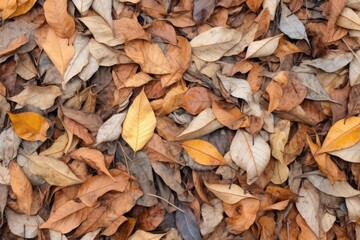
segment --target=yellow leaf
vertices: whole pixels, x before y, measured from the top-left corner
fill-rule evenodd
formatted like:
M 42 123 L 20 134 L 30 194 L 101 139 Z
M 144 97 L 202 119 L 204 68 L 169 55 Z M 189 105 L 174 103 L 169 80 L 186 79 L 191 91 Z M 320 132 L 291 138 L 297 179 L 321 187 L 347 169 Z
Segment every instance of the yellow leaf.
M 69 63 L 74 55 L 75 51 L 73 46 L 69 44 L 68 39 L 58 37 L 53 30 L 51 30 L 46 24 L 42 27 L 36 29 L 36 36 L 38 44 L 44 49 L 46 53 L 62 76 L 63 77 Z
M 25 140 L 32 141 L 36 141 L 38 140 L 43 142 L 47 139 L 46 135 L 47 131 L 50 126 L 46 119 L 40 115 L 34 112 L 26 112 L 15 114 L 13 114 L 9 112 L 8 114 L 13 125 L 14 130 L 17 135 L 21 138 Z
M 63 38 L 70 38 L 75 32 L 75 22 L 73 18 L 68 14 L 67 9 L 67 1 L 65 0 L 46 0 L 43 6 L 44 8 L 44 14 L 47 22 L 58 37 Z
M 138 96 L 134 100 L 128 111 L 127 115 L 124 121 L 123 128 L 122 137 L 130 146 L 135 152 L 143 148 L 145 144 L 149 141 L 153 134 L 156 124 L 156 120 L 155 115 L 151 106 L 143 89 Z
M 215 146 L 214 146 L 210 143 L 206 141 L 200 140 L 194 139 L 196 140 L 189 140 L 182 143 L 182 145 L 185 150 L 190 156 L 193 160 L 200 164 L 205 165 L 222 165 L 226 164 L 226 161 L 216 148 Z
M 26 13 L 33 7 L 36 2 L 36 0 L 29 0 L 24 3 L 20 5 L 19 4 L 15 12 L 14 12 L 7 18 L 11 18 L 22 15 Z M 5 20 L 4 18 L 3 20 Z
M 360 141 L 360 117 L 351 117 L 347 119 L 342 119 L 336 122 L 330 129 L 327 135 L 321 148 L 317 153 L 321 153 L 334 151 L 339 150 L 350 147 Z
M 3 21 L 9 18 L 11 15 L 12 14 L 16 11 L 17 7 L 17 1 L 15 0 L 6 0 L 2 3 L 4 8 L 2 12 L 2 17 Z

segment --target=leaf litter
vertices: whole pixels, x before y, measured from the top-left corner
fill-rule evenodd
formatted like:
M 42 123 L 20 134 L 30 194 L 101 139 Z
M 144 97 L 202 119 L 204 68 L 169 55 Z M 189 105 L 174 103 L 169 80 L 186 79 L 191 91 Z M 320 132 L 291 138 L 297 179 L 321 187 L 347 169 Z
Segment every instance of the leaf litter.
M 185 239 L 328 239 L 357 239 L 360 234 L 360 174 L 360 111 L 359 2 L 354 0 L 303 1 L 243 0 L 180 1 L 132 0 L 107 1 L 93 0 L 22 0 L 8 0 L 0 3 L 0 211 L 0 233 L 4 239 Z

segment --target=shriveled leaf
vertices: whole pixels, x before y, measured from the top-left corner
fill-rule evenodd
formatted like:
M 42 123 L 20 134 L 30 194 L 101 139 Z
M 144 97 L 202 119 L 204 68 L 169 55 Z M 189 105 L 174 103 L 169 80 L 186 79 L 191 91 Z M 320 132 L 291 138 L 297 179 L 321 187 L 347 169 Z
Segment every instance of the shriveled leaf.
M 249 193 L 245 193 L 245 192 L 239 185 L 233 184 L 213 184 L 205 182 L 204 183 L 204 184 L 208 189 L 210 191 L 213 193 L 220 199 L 224 202 L 230 204 L 234 204 L 245 198 L 254 198 L 254 196 Z
M 72 158 L 81 161 L 83 161 L 93 168 L 104 173 L 105 174 L 115 181 L 115 180 L 106 167 L 105 162 L 105 158 L 103 154 L 99 151 L 95 149 L 93 149 L 82 147 L 71 152 L 69 155 Z
M 351 117 L 346 119 L 342 119 L 336 122 L 330 129 L 327 135 L 321 148 L 317 153 L 321 153 L 339 150 L 350 147 L 354 145 L 360 141 L 360 117 Z
M 12 161 L 9 165 L 10 183 L 11 188 L 14 193 L 16 196 L 19 208 L 22 212 L 29 216 L 31 213 L 31 208 L 33 197 L 33 191 L 31 183 L 28 178 L 25 174 L 23 170 L 16 162 Z
M 214 145 L 206 141 L 200 140 L 194 139 L 196 140 L 189 140 L 182 143 L 182 145 L 185 150 L 193 160 L 200 164 L 205 165 L 222 165 L 226 164 L 226 160 L 224 158 L 219 152 Z
M 17 135 L 21 138 L 25 140 L 32 141 L 45 141 L 47 138 L 47 130 L 48 130 L 50 126 L 46 119 L 40 115 L 34 112 L 22 112 L 24 113 L 19 113 L 15 114 L 9 113 L 8 114 L 13 125 L 14 130 Z
M 317 237 L 319 237 L 320 233 L 320 227 L 319 210 L 320 198 L 316 188 L 308 181 L 306 179 L 303 183 L 303 185 L 300 189 L 299 194 L 301 196 L 296 203 L 296 206 L 298 210 L 301 215 L 305 220 Z
M 184 240 L 190 239 L 195 240 L 199 240 L 201 239 L 200 230 L 198 225 L 194 214 L 189 207 L 180 205 L 179 207 L 184 211 L 182 212 L 177 210 L 175 214 L 176 226 Z
M 186 140 L 195 138 L 203 136 L 216 130 L 224 126 L 217 120 L 216 119 L 211 108 L 208 108 L 204 110 L 190 122 L 189 126 L 179 135 L 175 138 L 178 140 Z
M 325 72 L 332 73 L 336 71 L 350 63 L 353 59 L 353 54 L 351 53 L 337 52 L 330 52 L 330 53 L 323 57 L 324 58 L 319 58 L 311 60 L 304 60 L 303 63 L 320 69 L 324 70 Z
M 89 16 L 81 18 L 78 19 L 85 24 L 89 29 L 97 42 L 102 43 L 111 47 L 122 44 L 125 42 L 124 36 L 120 35 L 115 36 L 115 35 L 111 27 L 102 17 L 98 16 L 94 15 L 96 16 Z
M 149 141 L 153 134 L 156 124 L 156 120 L 155 115 L 143 89 L 138 96 L 134 100 L 128 111 L 125 119 L 123 125 L 122 137 L 131 147 L 135 152 L 143 148 L 145 144 Z
M 122 124 L 127 114 L 123 113 L 118 113 L 120 114 L 115 114 L 106 121 L 101 126 L 98 131 L 98 133 L 96 137 L 96 142 L 97 144 L 110 141 L 114 141 L 119 138 L 122 131 Z
M 75 32 L 75 22 L 73 18 L 68 14 L 67 9 L 67 1 L 65 0 L 47 0 L 44 4 L 44 14 L 47 22 L 58 37 L 63 38 L 70 38 Z
M 106 193 L 110 191 L 114 191 L 123 192 L 129 180 L 129 175 L 125 172 L 118 170 L 114 169 L 109 171 L 113 177 L 113 178 L 106 175 L 98 175 L 88 178 L 81 186 L 77 194 L 77 196 L 85 205 L 90 207 L 95 205 L 97 199 Z
M 34 216 L 28 216 L 24 214 L 20 214 L 13 211 L 9 208 L 8 207 L 5 211 L 6 218 L 11 232 L 15 235 L 25 238 L 30 238 L 28 239 L 34 238 L 39 235 L 38 234 L 39 226 L 44 222 L 42 218 L 38 215 Z
M 62 95 L 62 92 L 60 88 L 56 86 L 51 86 L 41 87 L 33 85 L 31 85 L 27 87 L 20 93 L 8 99 L 15 102 L 21 105 L 32 105 L 41 109 L 41 110 L 45 110 L 53 106 L 55 100 L 58 96 Z
M 69 200 L 54 210 L 50 215 L 46 222 L 41 225 L 39 229 L 51 229 L 59 232 L 64 234 L 69 232 L 77 227 L 85 220 L 92 209 L 81 202 L 77 202 L 73 200 Z
M 61 186 L 65 187 L 66 186 L 70 186 L 76 184 L 82 183 L 82 180 L 77 177 L 64 162 L 51 157 L 35 155 L 26 156 L 29 160 L 29 168 L 32 173 L 39 176 L 43 177 L 50 185 Z
M 349 197 L 353 197 L 359 195 L 360 195 L 360 191 L 357 190 L 352 187 L 348 182 L 344 181 L 338 181 L 333 184 L 326 178 L 322 176 L 315 174 L 310 174 L 305 176 L 317 189 L 329 195 L 337 197 L 345 197 L 345 198 Z
M 282 37 L 282 34 L 271 37 L 261 40 L 252 42 L 248 47 L 246 54 L 246 58 L 252 58 L 269 56 L 275 52 L 278 46 L 280 38 Z
M 241 32 L 234 29 L 229 29 L 222 27 L 216 27 L 208 30 L 198 35 L 192 39 L 190 43 L 193 53 L 199 58 L 205 61 L 212 62 L 220 59 L 226 53 L 236 45 L 240 40 L 242 36 Z
M 163 53 L 160 47 L 156 44 L 149 43 L 148 41 L 142 40 L 135 40 L 125 44 L 125 49 L 126 55 L 130 58 L 135 62 L 139 64 L 144 72 L 152 74 L 165 74 L 173 72 L 169 63 Z
M 282 8 L 281 15 L 280 24 L 279 26 L 280 30 L 288 36 L 293 39 L 305 39 L 308 43 L 308 40 L 305 29 L 304 25 L 302 23 L 295 14 L 292 14 L 291 12 L 284 3 L 281 3 L 281 10 Z
M 248 133 L 242 130 L 238 130 L 231 144 L 230 149 L 230 153 L 231 157 L 237 166 L 247 171 L 247 179 L 248 185 L 256 181 L 258 177 L 262 174 L 270 160 L 271 151 L 269 145 L 265 141 L 260 135 L 252 136 Z

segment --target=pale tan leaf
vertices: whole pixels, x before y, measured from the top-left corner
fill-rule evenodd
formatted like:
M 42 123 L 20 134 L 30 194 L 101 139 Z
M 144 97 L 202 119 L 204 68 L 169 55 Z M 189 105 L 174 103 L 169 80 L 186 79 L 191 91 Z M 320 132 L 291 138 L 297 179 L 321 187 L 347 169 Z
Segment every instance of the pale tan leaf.
M 335 72 L 350 63 L 353 59 L 353 54 L 349 52 L 348 53 L 344 52 L 330 51 L 328 54 L 321 58 L 317 58 L 312 60 L 305 60 L 301 62 L 303 63 L 323 70 L 326 72 L 331 73 Z
M 98 16 L 86 16 L 88 17 L 79 18 L 79 20 L 85 24 L 89 29 L 97 42 L 102 43 L 111 47 L 118 45 L 123 44 L 125 41 L 124 37 L 118 33 L 116 37 L 111 27 L 102 17 Z
M 164 235 L 165 237 L 166 233 L 160 234 L 155 234 L 148 232 L 146 232 L 142 230 L 138 230 L 127 239 L 129 240 L 160 240 Z
M 20 237 L 29 239 L 34 238 L 39 235 L 38 234 L 39 226 L 44 222 L 42 218 L 41 217 L 37 215 L 33 216 L 28 216 L 24 214 L 19 214 L 13 211 L 9 208 L 6 208 L 5 213 L 8 225 L 11 232 L 15 235 Z
M 268 8 L 271 18 L 270 16 L 270 20 L 274 20 L 275 16 L 275 13 L 278 5 L 280 1 L 281 0 L 264 0 L 263 3 L 263 9 Z
M 20 146 L 21 140 L 17 135 L 14 130 L 12 126 L 7 129 L 2 131 L 0 135 L 0 162 L 1 160 L 6 167 L 10 161 L 14 159 L 17 155 L 19 146 Z
M 126 115 L 126 113 L 118 113 L 120 114 L 115 114 L 111 117 L 105 122 L 103 124 L 99 129 L 96 138 L 96 143 L 98 144 L 104 142 L 110 141 L 114 141 L 119 138 L 122 131 L 122 127 L 121 127 Z
M 358 143 L 350 147 L 335 151 L 329 152 L 329 154 L 336 156 L 342 159 L 342 160 L 354 163 L 360 163 L 360 142 L 358 142 Z
M 235 46 L 240 40 L 242 36 L 241 32 L 234 29 L 229 29 L 222 27 L 216 27 L 210 29 L 207 31 L 201 33 L 194 38 L 192 40 L 190 43 L 192 50 L 196 56 L 205 61 L 211 62 L 220 59 L 227 52 Z
M 105 1 L 101 0 L 93 0 L 92 7 L 102 18 L 106 20 L 107 23 L 111 26 L 112 26 L 112 1 L 108 0 Z
M 246 58 L 264 57 L 267 56 L 272 55 L 276 50 L 278 46 L 280 38 L 282 37 L 282 33 L 273 37 L 271 37 L 261 40 L 252 42 L 249 46 L 246 53 Z
M 271 145 L 272 156 L 281 162 L 284 163 L 284 154 L 285 144 L 287 143 L 290 131 L 290 121 L 288 120 L 283 120 L 281 119 L 276 123 L 274 131 L 275 132 L 270 135 L 270 147 Z
M 245 198 L 255 198 L 254 196 L 250 194 L 245 192 L 239 185 L 233 184 L 213 184 L 205 182 L 204 183 L 204 184 L 208 189 L 210 191 L 216 195 L 219 199 L 228 204 L 234 204 Z
M 90 8 L 92 4 L 93 0 L 72 0 L 72 1 L 77 9 L 80 13 L 82 15 L 86 13 Z
M 334 224 L 336 220 L 336 216 L 333 215 L 327 212 L 326 212 L 322 218 L 321 220 L 321 224 L 322 230 L 326 233 L 331 229 Z
M 346 29 L 359 30 L 360 30 L 360 18 L 351 8 L 345 7 L 340 15 L 337 19 L 336 23 L 337 25 Z
M 199 225 L 201 234 L 204 236 L 208 234 L 213 232 L 218 224 L 222 221 L 224 217 L 223 214 L 224 211 L 222 201 L 219 199 L 214 199 L 209 202 L 213 205 L 211 206 L 205 203 L 202 204 L 201 209 L 202 219 Z
M 20 76 L 26 80 L 29 80 L 37 76 L 38 76 L 38 72 L 28 52 L 23 54 L 16 54 L 14 57 L 17 63 L 16 67 L 16 71 Z
M 38 154 L 42 156 L 47 156 L 55 158 L 61 158 L 64 154 L 65 149 L 67 144 L 68 144 L 69 139 L 67 133 L 64 133 L 64 134 L 58 137 L 53 143 L 50 147 L 43 151 Z
M 262 174 L 270 160 L 271 152 L 269 145 L 265 141 L 260 135 L 252 136 L 247 132 L 242 130 L 238 130 L 231 144 L 230 149 L 230 154 L 233 161 L 241 168 L 247 171 L 247 179 L 248 185 L 256 181 L 258 177 Z
M 348 212 L 349 221 L 351 222 L 355 222 L 359 221 L 360 217 L 360 210 L 359 206 L 360 202 L 360 196 L 355 196 L 353 197 L 345 198 L 345 201 Z
M 281 10 L 282 8 L 281 15 L 280 23 L 279 27 L 281 31 L 289 37 L 293 39 L 305 39 L 308 43 L 308 40 L 304 25 L 303 24 L 298 18 L 295 14 L 291 13 L 291 12 L 284 3 L 281 3 Z
M 350 86 L 354 86 L 355 85 L 360 84 L 360 50 L 359 50 L 355 52 L 355 55 L 353 59 L 350 63 L 349 68 L 349 78 Z
M 6 167 L 2 165 L 0 165 L 0 184 L 5 185 L 9 185 L 10 183 L 10 178 L 9 169 Z
M 212 132 L 224 126 L 216 119 L 216 118 L 211 108 L 207 108 L 204 110 L 190 122 L 189 126 L 179 135 L 175 138 L 178 140 L 186 140 L 195 138 L 203 136 Z
M 44 8 L 44 14 L 47 22 L 58 37 L 63 38 L 71 38 L 72 36 L 75 32 L 75 22 L 73 18 L 68 14 L 67 9 L 67 1 L 65 0 L 46 0 L 43 6 Z
M 29 160 L 29 167 L 31 172 L 35 175 L 42 176 L 50 185 L 61 186 L 70 186 L 76 184 L 82 183 L 82 180 L 75 176 L 68 166 L 68 165 L 61 161 L 51 157 L 45 156 L 33 155 L 27 156 Z
M 274 172 L 271 178 L 271 182 L 275 184 L 283 184 L 289 177 L 289 168 L 283 163 L 277 160 L 275 160 L 274 167 Z
M 58 96 L 62 95 L 62 92 L 60 88 L 56 86 L 49 86 L 41 87 L 33 85 L 31 85 L 27 87 L 20 93 L 8 99 L 15 102 L 21 105 L 32 105 L 41 109 L 41 110 L 45 110 L 53 106 L 55 100 Z
M 122 137 L 131 147 L 135 152 L 142 149 L 152 136 L 154 132 L 156 124 L 156 120 L 155 115 L 151 106 L 143 89 L 138 96 L 134 100 L 128 111 L 125 119 L 123 125 Z

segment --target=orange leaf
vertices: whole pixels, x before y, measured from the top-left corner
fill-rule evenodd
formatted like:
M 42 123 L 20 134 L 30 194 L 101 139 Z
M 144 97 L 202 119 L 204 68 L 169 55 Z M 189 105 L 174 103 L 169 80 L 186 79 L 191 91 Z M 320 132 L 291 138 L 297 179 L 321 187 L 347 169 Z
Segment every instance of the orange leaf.
M 193 160 L 200 164 L 205 165 L 225 165 L 226 161 L 216 148 L 216 147 L 211 144 L 211 143 L 201 140 L 194 139 L 196 140 L 189 140 L 182 143 L 182 145 L 185 150 L 190 156 Z
M 212 103 L 212 107 L 214 114 L 216 118 L 220 123 L 233 130 L 236 130 L 242 127 L 249 127 L 250 125 L 250 120 L 247 116 L 242 113 L 240 109 L 233 104 L 223 102 L 219 102 L 213 101 Z
M 30 215 L 31 213 L 31 208 L 33 196 L 33 193 L 32 186 L 28 178 L 25 174 L 23 170 L 16 162 L 12 161 L 11 161 L 9 165 L 10 183 L 12 190 L 16 196 L 19 207 L 19 209 L 25 213 L 25 214 Z
M 67 9 L 67 1 L 65 0 L 46 0 L 43 6 L 44 7 L 44 11 L 45 17 L 47 22 L 54 31 L 58 37 L 63 38 L 70 38 L 75 32 L 75 22 L 73 18 L 68 14 Z
M 46 119 L 40 115 L 34 112 L 26 112 L 15 114 L 13 114 L 9 112 L 8 114 L 13 125 L 14 130 L 17 135 L 21 138 L 25 140 L 32 141 L 39 141 L 37 140 L 44 142 L 47 138 L 47 130 L 48 130 L 50 126 Z

